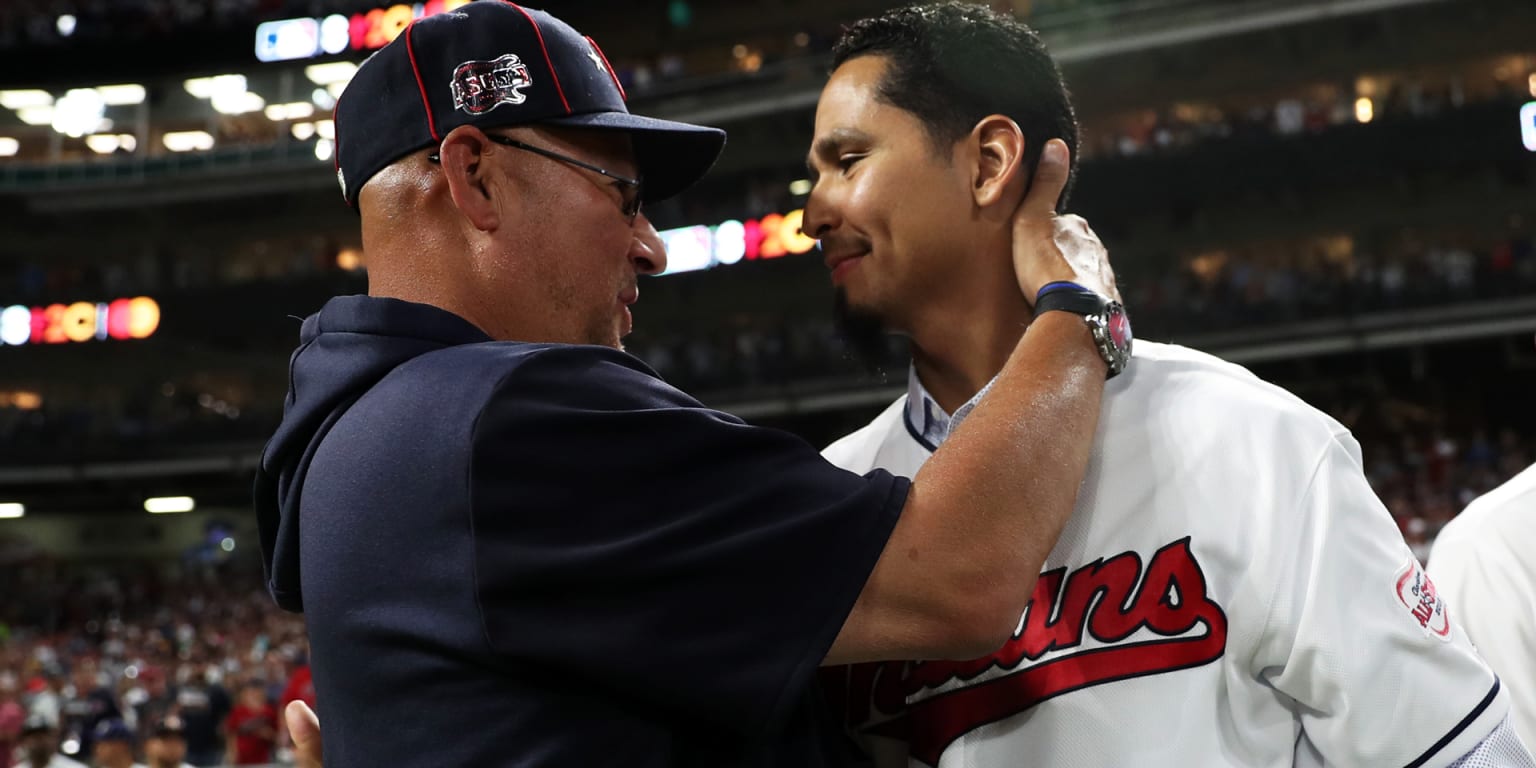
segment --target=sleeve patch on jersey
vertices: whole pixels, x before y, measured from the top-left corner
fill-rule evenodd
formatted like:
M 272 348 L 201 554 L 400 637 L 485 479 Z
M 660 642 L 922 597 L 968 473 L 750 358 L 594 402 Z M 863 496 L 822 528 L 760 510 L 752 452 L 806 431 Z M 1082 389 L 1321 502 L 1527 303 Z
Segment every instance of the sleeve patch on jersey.
M 1434 586 L 1416 557 L 1410 556 L 1408 561 L 1398 570 L 1395 585 L 1397 598 L 1426 635 L 1447 643 L 1450 639 L 1450 625 L 1447 607 L 1444 600 L 1440 598 Z

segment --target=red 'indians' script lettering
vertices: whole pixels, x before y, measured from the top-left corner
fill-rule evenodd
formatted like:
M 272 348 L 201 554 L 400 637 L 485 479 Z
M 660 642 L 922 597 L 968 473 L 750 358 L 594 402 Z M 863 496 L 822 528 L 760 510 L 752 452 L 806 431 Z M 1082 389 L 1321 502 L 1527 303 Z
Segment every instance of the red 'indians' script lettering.
M 829 690 L 846 694 L 846 721 L 858 728 L 908 741 L 912 756 L 933 766 L 952 741 L 977 727 L 1015 715 L 1053 697 L 1091 686 L 1204 665 L 1223 656 L 1229 626 L 1223 609 L 1210 598 L 1205 578 L 1186 537 L 1159 548 L 1144 569 L 1138 553 L 1128 552 L 1086 564 L 1067 576 L 1065 567 L 1042 573 L 1024 615 L 1022 631 L 993 655 L 963 662 L 897 662 L 856 665 L 831 672 Z M 1006 673 L 907 705 L 907 696 L 954 681 L 966 682 L 995 669 Z M 1085 632 L 1105 646 L 1061 655 L 1037 664 L 1046 653 L 1068 651 L 1081 645 Z M 1161 638 L 1124 642 L 1142 628 Z

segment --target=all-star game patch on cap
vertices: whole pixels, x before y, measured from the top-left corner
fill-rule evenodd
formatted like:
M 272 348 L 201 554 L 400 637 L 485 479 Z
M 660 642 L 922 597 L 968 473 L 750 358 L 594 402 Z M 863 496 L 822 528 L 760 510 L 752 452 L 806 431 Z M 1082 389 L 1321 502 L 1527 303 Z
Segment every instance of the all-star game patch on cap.
M 448 132 L 465 124 L 484 129 L 534 123 L 629 132 L 648 203 L 676 195 L 699 179 L 713 164 L 724 145 L 725 133 L 719 129 L 632 115 L 627 110 L 622 85 L 598 45 L 552 15 L 502 0 L 480 0 L 412 23 L 397 38 L 363 63 L 341 96 L 336 107 L 336 169 L 345 200 L 356 209 L 359 188 L 376 173 L 407 154 L 438 144 Z

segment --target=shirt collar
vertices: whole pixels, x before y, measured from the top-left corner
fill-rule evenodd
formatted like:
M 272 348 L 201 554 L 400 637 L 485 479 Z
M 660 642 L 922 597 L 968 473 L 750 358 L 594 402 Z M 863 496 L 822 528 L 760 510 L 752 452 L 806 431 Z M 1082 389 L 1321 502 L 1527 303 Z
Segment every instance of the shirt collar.
M 975 395 L 951 415 L 944 411 L 923 386 L 913 366 L 909 366 L 908 385 L 908 398 L 906 408 L 906 425 L 910 433 L 931 450 L 935 450 L 964 419 L 987 392 L 995 381 L 995 376 Z

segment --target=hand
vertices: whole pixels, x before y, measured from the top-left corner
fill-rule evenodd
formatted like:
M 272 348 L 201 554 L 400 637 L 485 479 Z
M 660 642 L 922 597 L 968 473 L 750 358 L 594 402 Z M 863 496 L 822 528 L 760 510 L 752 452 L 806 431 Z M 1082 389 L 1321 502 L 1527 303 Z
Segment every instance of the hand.
M 286 725 L 294 743 L 295 768 L 322 768 L 322 746 L 320 729 L 317 715 L 302 700 L 293 700 L 286 708 L 284 714 Z
M 1032 306 L 1039 291 L 1046 284 L 1057 281 L 1071 281 L 1119 301 L 1120 297 L 1105 247 L 1083 218 L 1073 215 L 1057 215 L 1055 208 L 1069 176 L 1070 164 L 1069 152 L 1064 142 L 1052 138 L 1043 150 L 1033 180 L 1013 219 L 1013 261 L 1017 280 L 1027 302 Z

